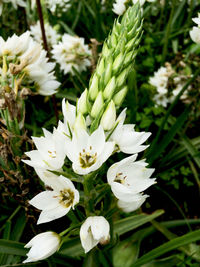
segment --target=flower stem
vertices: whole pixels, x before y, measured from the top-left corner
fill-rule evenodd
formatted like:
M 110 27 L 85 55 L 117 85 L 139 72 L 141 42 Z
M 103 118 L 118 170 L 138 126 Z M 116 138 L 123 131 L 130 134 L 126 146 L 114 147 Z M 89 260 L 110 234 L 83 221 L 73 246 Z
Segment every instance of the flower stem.
M 42 35 L 43 43 L 44 48 L 47 52 L 48 57 L 50 58 L 48 46 L 45 32 L 44 23 L 43 15 L 42 10 L 41 4 L 40 0 L 36 0 L 37 4 L 37 9 L 40 22 L 41 31 Z
M 162 63 L 163 65 L 166 59 L 168 48 L 169 38 L 171 30 L 171 26 L 174 14 L 175 9 L 175 5 L 176 1 L 174 0 L 172 2 L 172 7 L 169 19 L 166 30 L 164 38 L 165 42 L 164 43 L 162 54 Z
M 43 46 L 44 48 L 47 52 L 48 59 L 49 58 L 51 58 L 50 55 L 47 42 L 45 31 L 43 15 L 41 4 L 40 0 L 36 0 L 37 6 L 38 15 L 39 17 L 41 30 L 43 42 Z M 57 107 L 55 95 L 52 96 L 52 101 L 54 109 L 56 120 L 58 124 L 58 120 L 59 120 Z
M 84 199 L 86 210 L 86 215 L 89 216 L 92 211 L 93 213 L 93 204 L 91 200 L 91 192 L 93 189 L 93 184 L 92 180 L 94 179 L 94 173 L 90 173 L 92 174 L 85 175 L 84 178 L 83 186 L 84 188 Z

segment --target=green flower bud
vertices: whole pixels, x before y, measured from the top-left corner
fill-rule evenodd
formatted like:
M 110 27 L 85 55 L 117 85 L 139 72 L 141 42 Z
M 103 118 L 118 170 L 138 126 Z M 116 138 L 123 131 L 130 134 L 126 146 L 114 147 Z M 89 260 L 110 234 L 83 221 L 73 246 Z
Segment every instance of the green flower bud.
M 91 115 L 93 118 L 97 117 L 102 108 L 104 104 L 104 101 L 102 92 L 100 91 L 98 94 L 96 99 L 92 107 L 91 114 Z
M 103 74 L 104 70 L 104 60 L 102 57 L 97 67 L 96 71 L 97 75 L 101 76 Z
M 106 109 L 101 119 L 101 122 L 100 123 L 105 131 L 109 131 L 115 126 L 116 116 L 116 110 L 115 105 L 113 101 L 114 100 L 111 100 Z
M 122 53 L 120 53 L 116 58 L 113 63 L 113 72 L 117 72 L 122 64 L 124 59 L 124 54 Z
M 103 80 L 104 78 L 104 84 L 106 85 L 110 79 L 111 77 L 113 64 L 112 63 L 112 58 L 110 57 L 107 63 L 106 69 L 104 75 Z
M 79 110 L 82 114 L 86 114 L 88 113 L 87 100 L 88 95 L 88 91 L 86 88 L 85 90 L 81 95 L 78 101 L 78 112 Z
M 117 78 L 116 83 L 118 88 L 119 88 L 125 83 L 126 79 L 127 75 L 128 76 L 130 68 L 130 66 L 127 67 L 127 68 L 123 70 Z
M 84 117 L 80 111 L 76 117 L 75 123 L 74 123 L 73 127 L 75 132 L 77 132 L 81 129 L 87 130 L 86 129 L 86 122 Z
M 98 93 L 98 78 L 96 74 L 97 73 L 95 73 L 92 78 L 92 80 L 91 84 L 89 88 L 89 97 L 93 102 L 96 98 Z
M 108 83 L 106 87 L 103 92 L 103 95 L 105 99 L 111 99 L 113 94 L 114 93 L 116 84 L 115 77 L 113 76 L 112 78 Z
M 128 89 L 128 87 L 126 86 L 118 92 L 113 98 L 113 100 L 115 104 L 117 107 L 121 106 L 122 103 L 127 93 Z

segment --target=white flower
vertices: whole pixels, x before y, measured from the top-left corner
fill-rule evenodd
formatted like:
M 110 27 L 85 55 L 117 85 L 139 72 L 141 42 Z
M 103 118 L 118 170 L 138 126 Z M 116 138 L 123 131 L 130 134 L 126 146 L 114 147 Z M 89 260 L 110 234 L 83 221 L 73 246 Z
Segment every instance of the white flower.
M 12 3 L 13 6 L 16 10 L 17 8 L 17 6 L 26 7 L 26 5 L 25 0 L 5 0 L 1 1 L 4 2 L 0 4 L 2 5 L 4 3 Z
M 50 24 L 46 23 L 45 24 L 45 32 L 48 44 L 51 46 L 52 46 L 57 43 L 57 42 L 60 37 L 60 36 L 56 31 Z M 35 40 L 36 41 L 41 44 L 42 44 L 43 41 L 42 36 L 41 30 L 40 23 L 38 20 L 37 23 L 34 25 L 30 26 L 30 30 L 31 34 Z
M 80 230 L 80 237 L 82 246 L 84 249 L 86 254 L 89 251 L 99 243 L 104 244 L 108 242 L 110 238 L 109 231 L 110 231 L 110 227 L 108 221 L 102 216 L 91 216 L 93 217 L 88 217 L 81 227 Z
M 79 174 L 84 175 L 96 170 L 101 167 L 101 166 L 108 158 L 113 152 L 115 143 L 113 142 L 105 142 L 105 135 L 102 127 L 100 125 L 99 128 L 90 135 L 84 130 L 80 130 L 80 131 L 73 135 L 72 141 L 68 142 L 66 146 L 66 153 L 68 157 L 72 162 L 72 167 L 74 171 Z
M 126 8 L 126 4 L 130 3 L 129 2 L 128 0 L 115 0 L 115 3 L 113 3 L 113 9 L 112 9 L 114 13 L 118 14 L 116 15 L 121 15 L 125 12 Z M 145 1 L 146 0 L 132 0 L 132 4 L 136 4 L 139 1 L 141 8 L 144 5 Z M 157 1 L 155 0 L 148 0 L 146 1 L 151 3 Z
M 60 66 L 61 70 L 63 70 L 65 74 L 71 72 L 73 76 L 75 73 L 73 70 L 74 67 L 78 72 L 81 72 L 87 69 L 87 67 L 91 65 L 91 61 L 87 58 L 91 56 L 91 52 L 88 47 L 88 45 L 84 44 L 84 38 L 81 38 L 77 36 L 71 36 L 68 34 L 64 34 L 61 41 L 56 45 L 53 46 L 53 50 L 52 51 L 53 57 Z
M 11 78 L 11 73 L 18 74 L 18 80 L 22 79 L 21 80 L 21 84 L 25 87 L 33 87 L 36 91 L 42 95 L 50 95 L 55 93 L 60 83 L 55 80 L 53 69 L 55 67 L 55 63 L 48 62 L 48 58 L 46 56 L 47 52 L 42 49 L 41 45 L 34 41 L 30 36 L 30 32 L 27 31 L 20 36 L 14 34 L 11 38 L 10 36 L 5 42 L 1 36 L 0 39 L 0 57 L 7 56 L 7 77 Z M 13 70 L 11 72 L 11 65 Z M 20 62 L 17 64 L 14 62 Z
M 48 180 L 48 186 L 49 186 L 54 190 L 52 191 L 45 191 L 40 193 L 30 200 L 29 203 L 38 209 L 42 210 L 42 211 L 39 217 L 37 224 L 46 223 L 64 216 L 65 215 L 79 202 L 79 193 L 75 188 L 73 184 L 68 178 L 62 176 L 56 177 L 58 178 L 53 177 Z
M 193 28 L 189 33 L 191 38 L 195 43 L 200 44 L 200 13 L 198 13 L 198 17 L 191 19 L 195 22 L 193 23 L 196 23 L 198 27 L 193 27 Z
M 121 151 L 124 153 L 131 154 L 140 152 L 146 149 L 148 146 L 142 144 L 148 139 L 151 134 L 150 132 L 136 132 L 134 129 L 134 125 L 132 124 L 124 124 L 125 119 L 126 115 L 126 109 L 124 109 L 119 116 L 116 122 L 117 126 L 110 138 L 110 140 L 116 141 L 115 142 L 118 147 L 119 151 Z
M 138 194 L 136 199 L 135 200 L 135 201 L 128 202 L 126 201 L 118 200 L 117 204 L 119 208 L 123 210 L 123 212 L 124 212 L 128 213 L 136 210 L 140 208 L 145 201 L 148 196 L 149 195 L 146 195 Z
M 61 240 L 59 235 L 58 234 L 54 232 L 49 231 L 47 232 L 41 233 L 37 235 L 28 242 L 25 246 L 25 248 L 31 248 L 29 252 L 27 253 L 27 257 L 28 257 L 23 263 L 33 262 L 45 259 L 47 258 L 56 252 L 59 248 Z
M 63 142 L 65 141 L 64 137 L 58 130 L 54 129 L 53 134 L 48 131 L 45 129 L 43 129 L 44 135 L 44 137 L 32 137 L 33 140 L 36 146 L 37 150 L 33 150 L 25 153 L 31 160 L 23 160 L 25 163 L 35 168 L 39 168 L 53 170 L 60 170 L 64 164 L 64 160 L 66 156 L 64 149 Z
M 60 120 L 58 124 L 57 131 L 59 131 L 63 136 L 64 134 L 65 139 L 71 140 L 74 130 L 74 126 L 76 118 L 76 108 L 73 104 L 72 106 L 67 100 L 66 102 L 64 98 L 62 101 L 62 111 L 64 118 L 64 122 L 63 124 Z
M 198 27 L 193 27 L 193 28 L 189 33 L 192 40 L 194 42 L 198 44 L 200 44 L 200 28 Z
M 193 22 L 195 22 L 198 26 L 199 28 L 200 26 L 200 13 L 198 13 L 198 17 L 194 18 L 192 18 Z
M 58 15 L 60 15 L 60 12 L 65 12 L 70 8 L 71 4 L 70 5 L 70 0 L 45 0 L 45 3 L 48 9 L 50 9 L 51 12 L 54 13 L 57 11 L 59 12 Z
M 158 94 L 154 95 L 153 99 L 156 104 L 156 106 L 160 106 L 167 107 L 167 105 L 170 101 L 171 100 L 167 98 L 166 94 Z
M 121 15 L 125 12 L 126 8 L 125 3 L 128 1 L 126 0 L 116 0 L 114 4 L 113 2 L 113 9 L 112 9 L 114 13 L 118 14 L 116 15 Z
M 128 209 L 132 211 L 141 206 L 145 200 L 147 196 L 140 193 L 155 183 L 155 178 L 149 179 L 155 169 L 145 168 L 148 164 L 143 160 L 139 161 L 135 161 L 137 156 L 137 154 L 126 158 L 112 165 L 109 169 L 107 173 L 107 179 L 113 193 L 119 200 L 118 204 L 120 207 L 124 207 L 124 210 L 128 210 Z

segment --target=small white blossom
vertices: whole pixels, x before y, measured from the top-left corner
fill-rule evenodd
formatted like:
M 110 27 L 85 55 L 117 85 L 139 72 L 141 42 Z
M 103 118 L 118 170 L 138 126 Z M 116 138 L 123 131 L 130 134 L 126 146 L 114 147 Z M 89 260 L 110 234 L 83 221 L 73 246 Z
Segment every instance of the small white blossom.
M 116 122 L 117 126 L 110 138 L 110 140 L 114 141 L 116 144 L 118 148 L 118 150 L 124 153 L 131 154 L 140 152 L 146 149 L 148 146 L 142 144 L 148 139 L 151 134 L 150 132 L 136 132 L 134 129 L 134 125 L 132 124 L 124 124 L 125 119 L 126 115 L 126 109 L 124 109 L 120 114 Z
M 190 34 L 190 38 L 191 36 L 192 41 L 198 44 L 200 44 L 200 28 L 198 27 L 193 27 L 191 31 L 189 32 Z
M 58 234 L 54 232 L 49 231 L 47 232 L 41 233 L 37 235 L 28 242 L 25 246 L 25 248 L 30 248 L 30 250 L 27 254 L 27 258 L 28 257 L 23 263 L 34 262 L 45 259 L 49 257 L 56 252 L 59 248 L 61 240 L 59 235 Z
M 60 83 L 56 81 L 53 70 L 56 64 L 48 62 L 48 58 L 46 56 L 47 52 L 42 49 L 41 45 L 34 41 L 30 36 L 30 32 L 26 31 L 23 35 L 18 36 L 14 34 L 11 38 L 10 36 L 5 42 L 1 36 L 0 39 L 0 57 L 7 57 L 7 61 L 8 63 L 6 76 L 9 77 L 13 72 L 18 74 L 19 78 L 18 78 L 25 87 L 33 87 L 39 94 L 44 95 L 50 95 L 55 93 Z M 17 64 L 13 62 L 20 62 Z
M 44 135 L 44 137 L 32 137 L 34 143 L 35 143 L 37 150 L 33 150 L 25 153 L 29 158 L 30 156 L 30 160 L 23 160 L 25 163 L 35 168 L 47 169 L 52 170 L 60 170 L 64 164 L 64 160 L 66 156 L 64 149 L 63 143 L 64 141 L 64 135 L 61 135 L 61 134 L 58 130 L 54 129 L 53 134 L 48 131 L 45 129 L 43 129 Z
M 87 69 L 87 67 L 91 65 L 89 58 L 91 56 L 91 52 L 88 47 L 89 46 L 84 43 L 84 38 L 81 38 L 77 36 L 72 36 L 68 34 L 64 34 L 61 41 L 58 44 L 53 46 L 53 50 L 52 51 L 53 57 L 60 66 L 61 70 L 63 70 L 65 74 L 70 72 L 73 76 L 75 73 L 73 70 L 74 67 L 78 72 L 81 72 Z
M 131 1 L 129 0 L 115 0 L 115 2 L 113 4 L 113 12 L 117 14 L 117 15 L 121 15 L 125 12 L 128 5 Z M 144 5 L 145 1 L 146 0 L 132 0 L 132 4 L 136 4 L 139 1 L 141 8 Z M 148 0 L 146 1 L 151 3 L 157 1 L 155 0 Z
M 124 0 L 116 0 L 114 4 L 113 2 L 113 12 L 118 15 L 121 15 L 125 12 L 126 8 L 125 3 L 128 1 Z
M 25 0 L 1 0 L 0 3 L 0 15 L 2 14 L 3 4 L 4 3 L 11 3 L 16 10 L 18 6 L 25 7 L 26 5 Z
M 48 183 L 47 185 L 51 187 L 54 191 L 45 191 L 40 193 L 30 200 L 29 203 L 38 209 L 42 210 L 42 211 L 39 217 L 37 224 L 46 223 L 64 216 L 65 215 L 79 202 L 79 193 L 75 188 L 73 184 L 68 178 L 61 176 L 60 176 L 55 178 L 56 177 L 49 178 Z
M 129 209 L 129 211 L 133 211 L 137 208 L 141 206 L 141 205 L 145 200 L 147 196 L 140 193 L 155 183 L 155 179 L 149 179 L 155 169 L 145 168 L 148 164 L 143 160 L 139 161 L 135 161 L 137 156 L 137 154 L 126 158 L 112 165 L 109 169 L 107 173 L 107 179 L 113 193 L 117 199 L 119 199 L 118 205 L 125 211 Z
M 60 36 L 56 31 L 50 24 L 46 23 L 45 22 L 44 28 L 45 26 L 45 32 L 48 44 L 51 46 L 55 45 L 60 37 Z M 37 23 L 35 25 L 31 25 L 30 28 L 31 35 L 32 35 L 35 40 L 36 41 L 41 44 L 43 43 L 42 34 L 41 30 L 40 23 L 38 20 Z
M 73 135 L 72 141 L 69 141 L 66 146 L 66 151 L 67 157 L 73 162 L 72 167 L 74 171 L 79 174 L 84 175 L 96 170 L 101 167 L 101 166 L 111 155 L 114 149 L 115 143 L 113 142 L 106 142 L 104 133 L 103 129 L 100 125 L 99 128 L 90 135 L 84 130 L 80 130 L 80 131 Z
M 189 33 L 191 38 L 195 43 L 200 44 L 200 13 L 198 13 L 198 17 L 192 19 L 195 24 L 196 22 L 197 26 L 198 27 L 193 27 L 193 28 Z
M 110 238 L 109 231 L 110 233 L 110 226 L 107 220 L 102 216 L 91 216 L 93 217 L 88 217 L 81 227 L 80 230 L 80 238 L 82 246 L 84 249 L 86 254 L 88 252 L 99 243 L 104 244 L 108 242 Z
M 68 11 L 69 7 L 70 9 L 71 3 L 70 5 L 70 0 L 45 0 L 45 3 L 48 9 L 53 13 L 57 12 L 59 16 L 60 14 L 61 16 L 61 12 L 63 12 L 63 13 L 67 11 Z

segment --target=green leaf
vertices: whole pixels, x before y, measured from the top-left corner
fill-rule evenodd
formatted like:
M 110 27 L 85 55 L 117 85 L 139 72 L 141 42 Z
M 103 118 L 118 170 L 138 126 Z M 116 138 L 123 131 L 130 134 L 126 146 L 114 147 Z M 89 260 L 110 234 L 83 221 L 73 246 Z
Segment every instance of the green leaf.
M 121 235 L 127 232 L 137 228 L 138 227 L 148 222 L 149 222 L 154 219 L 163 214 L 165 212 L 162 210 L 158 210 L 156 211 L 150 215 L 145 214 L 135 215 L 128 217 L 124 219 L 122 219 L 114 223 L 114 233 L 118 235 Z
M 188 115 L 190 111 L 190 110 L 188 107 L 177 119 L 175 123 L 171 128 L 170 130 L 164 137 L 161 141 L 161 142 L 157 144 L 150 155 L 147 156 L 149 156 L 149 160 L 150 164 L 152 164 L 154 160 L 158 158 L 160 155 L 165 149 L 173 139 L 174 137 L 181 128 L 186 120 Z
M 182 139 L 182 141 L 185 147 L 188 151 L 189 153 L 193 158 L 199 168 L 200 168 L 200 153 L 192 143 L 190 139 L 186 136 L 183 136 Z
M 197 230 L 192 232 L 176 238 L 167 242 L 164 244 L 152 250 L 141 257 L 134 263 L 133 267 L 141 266 L 143 264 L 148 263 L 160 256 L 168 252 L 178 248 L 185 245 L 189 244 L 196 241 L 200 240 L 200 230 Z
M 27 252 L 27 249 L 24 248 L 24 244 L 14 241 L 2 239 L 0 239 L 0 253 L 5 254 L 17 255 L 21 256 L 25 256 Z
M 126 267 L 130 267 L 133 262 L 136 261 L 137 258 L 139 253 L 139 243 L 137 242 L 138 241 L 134 242 L 135 240 L 130 240 L 130 239 L 128 240 L 120 241 L 119 244 L 114 247 L 113 252 L 113 266 L 116 267 L 122 267 L 120 266 Z

